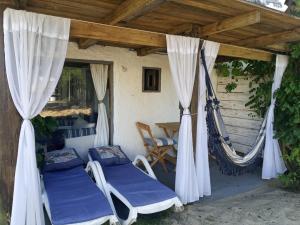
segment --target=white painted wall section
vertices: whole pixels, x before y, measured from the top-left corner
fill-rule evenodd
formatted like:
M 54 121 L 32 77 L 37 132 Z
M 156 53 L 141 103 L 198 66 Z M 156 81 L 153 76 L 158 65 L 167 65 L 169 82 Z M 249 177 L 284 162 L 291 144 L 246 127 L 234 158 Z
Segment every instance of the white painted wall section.
M 162 131 L 153 124 L 159 122 L 170 122 L 179 121 L 179 103 L 170 73 L 168 59 L 166 55 L 151 55 L 143 57 L 138 57 L 135 52 L 123 48 L 107 47 L 96 45 L 84 50 L 78 48 L 76 43 L 69 43 L 67 58 L 74 59 L 96 60 L 103 61 L 113 62 L 114 88 L 114 135 L 113 140 L 115 144 L 121 145 L 126 154 L 132 159 L 138 154 L 145 154 L 145 150 L 141 139 L 135 126 L 135 122 L 139 121 L 147 123 L 152 127 L 155 135 L 159 136 L 163 135 Z M 149 67 L 157 67 L 161 68 L 161 92 L 157 93 L 146 93 L 142 92 L 142 66 Z

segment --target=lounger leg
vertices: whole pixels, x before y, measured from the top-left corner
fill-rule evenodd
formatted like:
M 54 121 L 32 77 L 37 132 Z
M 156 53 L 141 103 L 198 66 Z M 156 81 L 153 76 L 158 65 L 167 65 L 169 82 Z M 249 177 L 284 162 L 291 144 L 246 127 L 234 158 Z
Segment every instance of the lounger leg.
M 174 211 L 178 213 L 179 212 L 180 212 L 184 211 L 184 207 L 180 200 L 177 198 L 176 203 L 175 201 Z

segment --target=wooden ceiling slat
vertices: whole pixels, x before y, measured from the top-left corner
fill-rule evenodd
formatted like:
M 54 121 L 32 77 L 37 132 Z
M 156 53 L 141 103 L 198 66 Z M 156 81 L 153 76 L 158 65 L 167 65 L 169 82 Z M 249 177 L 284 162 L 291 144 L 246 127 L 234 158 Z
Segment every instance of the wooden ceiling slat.
M 238 44 L 243 46 L 252 47 L 263 47 L 277 43 L 286 42 L 290 42 L 299 41 L 300 39 L 300 27 L 295 29 L 281 32 L 278 33 L 274 33 L 249 39 L 241 40 L 243 41 L 238 41 Z
M 216 4 L 210 4 L 208 1 L 204 0 L 205 1 L 201 0 L 169 0 L 169 1 L 182 5 L 190 6 L 195 8 L 202 9 L 209 11 L 214 12 L 225 15 L 230 16 L 236 15 L 238 12 L 230 7 L 230 6 L 225 8 L 225 9 L 220 7 Z
M 164 0 L 127 0 L 120 4 L 118 8 L 107 17 L 105 21 L 107 24 L 114 25 L 121 21 L 125 21 L 132 20 L 133 18 L 138 16 L 146 12 L 151 10 L 164 2 Z
M 260 22 L 260 13 L 256 11 L 254 12 L 248 13 L 225 19 L 225 20 L 217 22 L 198 28 L 197 29 L 197 37 L 201 37 L 206 39 L 209 36 L 229 30 L 238 28 L 254 24 Z M 138 54 L 141 56 L 155 52 L 154 51 L 154 49 L 150 49 L 149 48 L 145 49 L 141 49 Z M 176 32 L 166 32 L 169 33 L 176 34 Z M 222 42 L 224 43 L 224 35 L 223 38 Z M 158 51 L 160 50 L 159 48 Z
M 72 4 L 68 4 L 64 5 L 59 3 L 60 1 L 53 0 L 41 1 L 34 0 L 25 8 L 28 9 L 37 8 L 37 9 L 46 11 L 47 10 L 52 11 L 56 11 L 56 15 L 57 14 L 64 16 L 64 12 L 65 13 L 73 16 L 70 18 L 92 18 L 89 20 L 96 22 L 102 22 L 101 15 L 103 16 L 108 13 L 110 11 L 94 8 L 94 10 L 85 10 L 78 8 L 74 7 Z M 30 4 L 33 3 L 35 4 Z
M 164 33 L 168 33 L 173 28 L 185 24 L 197 24 L 203 26 L 210 24 L 216 23 L 241 14 L 257 11 L 261 12 L 261 19 L 260 23 L 234 29 L 226 30 L 221 33 L 211 34 L 207 39 L 225 43 L 234 43 L 237 45 L 244 46 L 252 40 L 254 42 L 260 37 L 264 39 L 259 39 L 259 46 L 255 45 L 259 48 L 269 49 L 277 51 L 284 51 L 285 47 L 282 47 L 282 42 L 288 42 L 297 39 L 298 33 L 289 33 L 287 36 L 281 35 L 277 40 L 276 35 L 289 30 L 293 30 L 300 27 L 300 18 L 293 17 L 261 6 L 252 4 L 241 0 L 158 0 L 160 4 L 149 11 L 141 11 L 142 15 L 135 16 L 126 18 L 119 22 L 117 26 L 123 26 Z M 65 0 L 28 0 L 25 10 L 57 16 L 94 22 L 103 23 L 105 19 L 126 1 L 131 1 L 140 4 L 143 2 L 151 2 L 156 0 Z M 93 43 L 93 42 L 85 40 L 81 40 L 82 43 Z M 267 38 L 266 45 L 260 43 Z M 267 37 L 275 37 L 272 42 Z
M 72 19 L 76 19 L 85 21 L 98 22 L 99 22 L 99 18 L 95 18 L 95 17 L 81 15 L 75 14 L 71 12 L 64 12 L 57 10 L 43 8 L 39 8 L 35 7 L 27 6 L 26 9 L 28 11 L 45 14 L 47 15 L 51 15 L 60 17 L 64 17 Z
M 217 33 L 224 32 L 224 31 L 237 29 L 242 27 L 246 27 L 246 26 L 255 24 L 260 22 L 260 17 L 261 19 L 260 13 L 257 11 L 256 11 L 248 13 L 229 18 L 207 25 L 201 28 L 200 33 L 203 36 L 208 36 Z

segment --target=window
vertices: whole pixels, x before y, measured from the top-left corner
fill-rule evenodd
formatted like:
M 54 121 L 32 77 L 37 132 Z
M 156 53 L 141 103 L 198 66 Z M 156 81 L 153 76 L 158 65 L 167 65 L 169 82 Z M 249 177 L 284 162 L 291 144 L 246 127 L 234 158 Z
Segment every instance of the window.
M 63 69 L 62 74 L 56 88 L 54 94 L 50 98 L 50 99 L 42 113 L 43 116 L 53 116 L 51 117 L 69 116 L 82 114 L 85 115 L 92 115 L 97 107 L 97 100 L 95 91 L 89 66 L 89 64 L 83 63 L 66 63 Z
M 143 92 L 160 92 L 161 86 L 161 69 L 159 68 L 155 68 L 143 67 L 143 86 L 142 88 Z

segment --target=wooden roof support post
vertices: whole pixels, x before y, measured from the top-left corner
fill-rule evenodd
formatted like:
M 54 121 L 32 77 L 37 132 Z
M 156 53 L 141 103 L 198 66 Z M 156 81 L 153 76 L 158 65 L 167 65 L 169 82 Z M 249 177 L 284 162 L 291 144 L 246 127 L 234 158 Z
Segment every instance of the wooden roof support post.
M 0 219 L 6 219 L 6 213 L 10 213 L 12 201 L 13 193 L 14 176 L 15 170 L 15 165 L 17 157 L 18 145 L 19 134 L 20 132 L 21 120 L 20 116 L 17 111 L 12 100 L 9 89 L 5 69 L 3 31 L 3 12 L 6 7 L 10 7 L 17 8 L 17 5 L 5 5 L 4 3 L 0 3 L 0 91 L 0 100 L 1 104 L 0 111 L 0 175 L 0 185 L 1 189 L 0 194 L 0 206 L 3 208 L 0 208 Z M 0 224 L 6 224 L 6 221 L 0 221 Z
M 199 33 L 198 37 L 200 37 L 204 38 L 208 36 L 226 31 L 235 29 L 251 25 L 258 23 L 260 23 L 261 19 L 261 15 L 258 11 L 254 11 L 254 12 L 247 13 L 237 16 L 225 19 L 221 21 L 217 22 L 201 27 L 197 28 L 199 29 Z M 138 56 L 144 56 L 148 54 L 155 53 L 156 51 L 160 51 L 161 49 L 142 48 L 137 51 Z M 169 32 L 167 33 L 174 34 L 178 34 L 183 32 Z M 194 25 L 190 25 L 191 27 Z
M 152 10 L 154 8 L 164 2 L 164 0 L 126 0 L 109 16 L 105 19 L 105 24 L 114 25 L 118 24 L 119 22 L 124 21 L 128 22 L 128 21 L 133 19 L 148 11 Z M 79 42 L 79 48 L 84 49 L 85 49 L 97 43 L 97 40 L 87 39 L 80 39 Z

